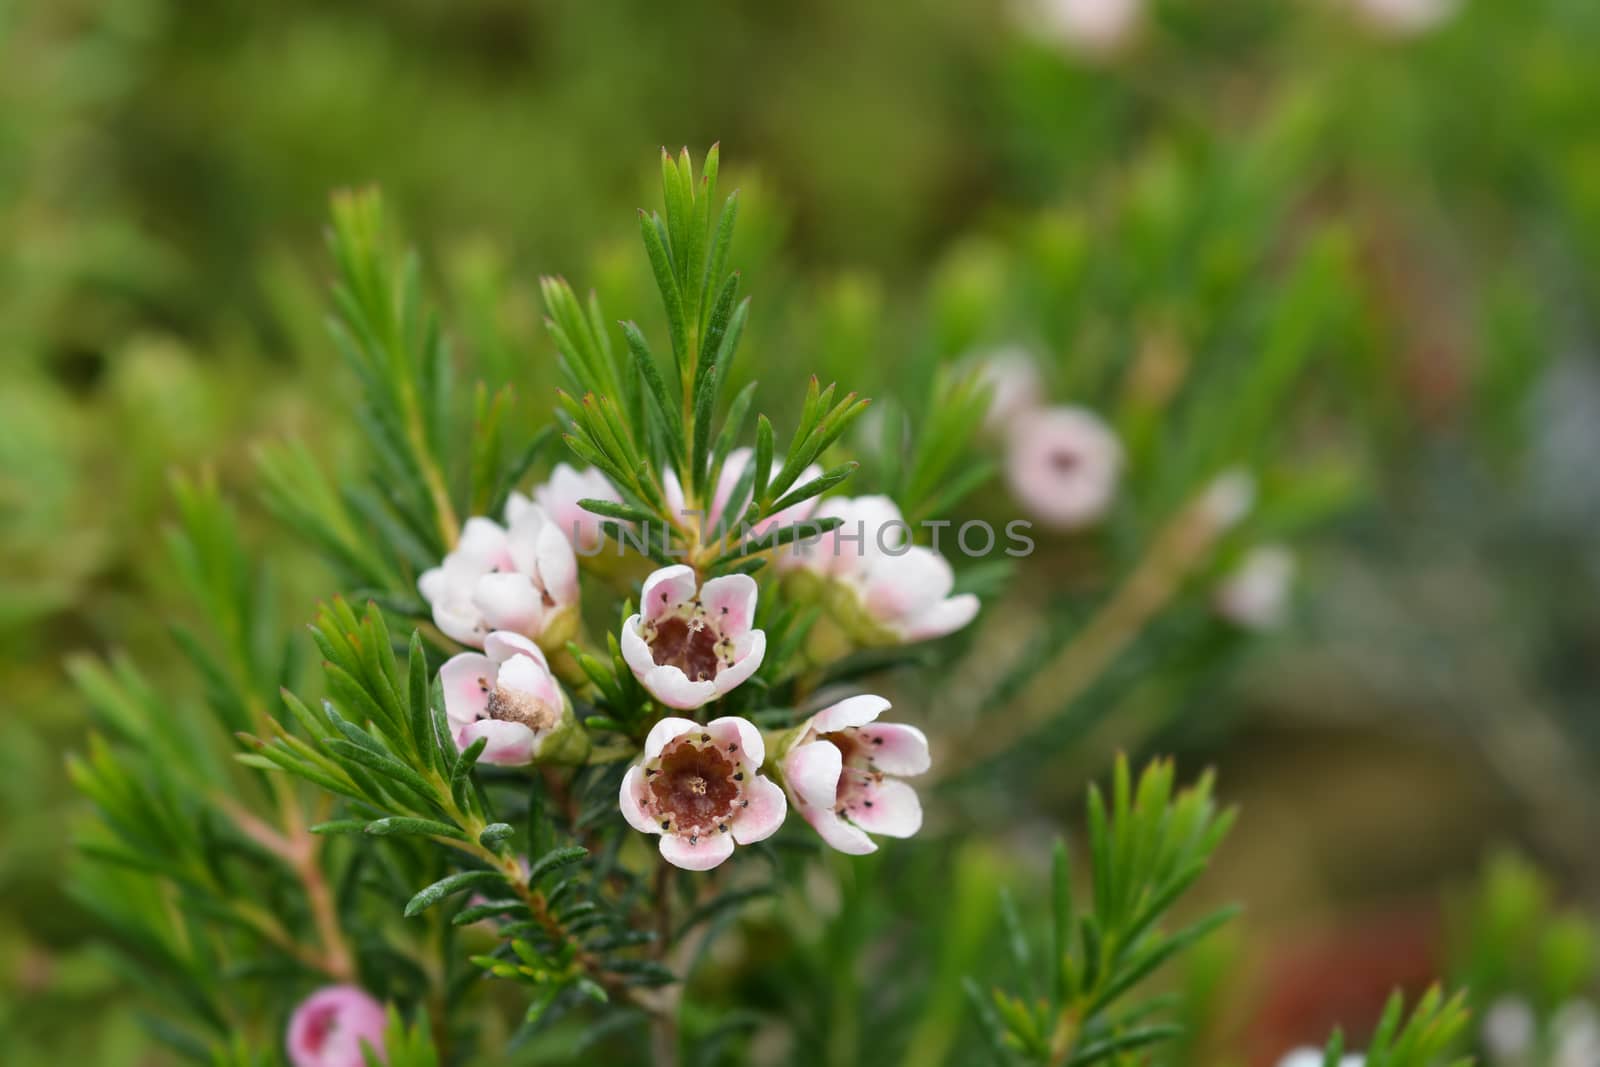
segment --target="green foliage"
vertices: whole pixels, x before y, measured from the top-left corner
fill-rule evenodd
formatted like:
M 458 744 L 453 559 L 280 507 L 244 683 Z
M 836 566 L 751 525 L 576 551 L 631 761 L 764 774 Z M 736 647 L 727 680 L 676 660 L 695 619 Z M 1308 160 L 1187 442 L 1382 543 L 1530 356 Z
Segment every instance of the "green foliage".
M 1170 762 L 1153 763 L 1133 783 L 1126 758 L 1116 763 L 1109 807 L 1098 787 L 1090 787 L 1088 800 L 1091 895 L 1082 912 L 1075 901 L 1067 845 L 1058 841 L 1054 852 L 1049 941 L 1039 966 L 1013 907 L 1005 907 L 1013 962 L 1030 983 L 1021 995 L 995 990 L 989 998 L 969 983 L 969 994 L 989 1036 L 998 1062 L 1086 1066 L 1111 1060 L 1178 1035 L 1178 1027 L 1155 1020 L 1163 1005 L 1158 999 L 1128 1006 L 1120 1002 L 1158 969 L 1232 917 L 1233 909 L 1221 910 L 1168 935 L 1158 922 L 1202 873 L 1234 820 L 1232 814 L 1215 810 L 1209 777 L 1173 794 L 1174 770 Z
M 1449 1055 L 1464 1033 L 1469 1017 L 1465 1004 L 1465 993 L 1448 998 L 1436 987 L 1429 990 L 1413 1007 L 1409 1016 L 1405 1016 L 1403 998 L 1398 992 L 1388 1000 L 1376 1030 L 1364 1055 L 1366 1064 L 1376 1067 L 1436 1067 L 1447 1062 L 1453 1067 L 1470 1067 L 1471 1058 L 1453 1058 Z M 1324 1067 L 1336 1067 L 1344 1053 L 1343 1038 L 1336 1033 L 1325 1048 Z

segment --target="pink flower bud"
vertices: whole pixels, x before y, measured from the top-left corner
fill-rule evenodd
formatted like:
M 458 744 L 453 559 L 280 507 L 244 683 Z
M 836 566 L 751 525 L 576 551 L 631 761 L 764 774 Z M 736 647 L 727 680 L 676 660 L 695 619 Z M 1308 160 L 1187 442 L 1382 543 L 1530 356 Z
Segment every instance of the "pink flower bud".
M 341 985 L 323 988 L 305 999 L 292 1014 L 286 1036 L 287 1054 L 293 1067 L 365 1067 L 363 1044 L 369 1045 L 381 1062 L 385 1057 L 383 1037 L 387 1022 L 384 1007 L 365 991 L 353 986 Z

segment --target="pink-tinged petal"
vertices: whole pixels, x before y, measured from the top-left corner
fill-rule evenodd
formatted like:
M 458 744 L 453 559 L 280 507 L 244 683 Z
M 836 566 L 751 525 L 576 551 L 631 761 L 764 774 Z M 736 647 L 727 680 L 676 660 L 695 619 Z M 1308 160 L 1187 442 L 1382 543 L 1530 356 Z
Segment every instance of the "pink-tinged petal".
M 838 787 L 842 771 L 842 755 L 838 747 L 828 741 L 818 741 L 795 746 L 787 753 L 782 762 L 784 777 L 804 810 L 831 811 L 836 803 Z
M 435 625 L 450 638 L 462 644 L 480 648 L 489 629 L 482 615 L 469 601 L 446 600 L 434 604 L 432 614 Z
M 442 599 L 446 596 L 449 586 L 449 582 L 443 567 L 434 567 L 423 572 L 418 578 L 417 587 L 420 593 L 426 601 L 432 604 Z
M 642 636 L 640 616 L 636 613 L 624 621 L 620 636 L 620 646 L 624 660 L 636 678 L 641 682 L 655 666 L 652 652 Z
M 726 694 L 751 677 L 760 666 L 764 658 L 766 643 L 764 631 L 752 629 L 735 641 L 735 661 L 719 671 L 712 682 L 702 684 L 712 685 L 716 695 Z
M 734 574 L 711 579 L 704 584 L 700 591 L 701 604 L 709 619 L 726 637 L 735 637 L 749 630 L 753 622 L 757 603 L 758 587 L 753 578 L 745 574 Z
M 542 628 L 544 613 L 543 596 L 528 574 L 516 572 L 498 572 L 484 575 L 475 585 L 472 598 L 474 604 L 481 612 L 486 622 L 495 630 L 508 630 L 525 633 L 538 633 Z
M 662 473 L 662 484 L 664 500 L 668 507 L 670 518 L 681 519 L 693 518 L 685 515 L 686 503 L 681 484 L 676 472 L 670 468 L 665 468 Z
M 640 681 L 653 697 L 666 706 L 679 710 L 692 710 L 697 709 L 716 697 L 718 692 L 716 684 L 710 680 L 690 681 L 685 673 L 676 665 L 655 666 Z
M 747 447 L 741 447 L 731 451 L 726 458 L 720 475 L 706 521 L 707 528 L 714 528 L 721 519 L 729 504 L 732 491 L 753 457 L 753 450 Z M 746 498 L 736 503 L 743 505 L 749 497 L 746 493 Z
M 660 838 L 659 851 L 663 858 L 681 869 L 693 871 L 705 871 L 717 867 L 731 855 L 735 844 L 730 833 L 713 833 L 701 836 L 692 842 L 688 836 L 664 835 Z
M 897 723 L 875 723 L 862 729 L 861 737 L 867 742 L 871 760 L 877 769 L 886 774 L 901 776 L 913 776 L 925 773 L 932 764 L 926 735 L 918 727 Z
M 487 744 L 478 762 L 502 766 L 521 766 L 530 763 L 540 747 L 540 738 L 524 724 L 490 719 L 480 719 L 458 729 L 456 738 L 459 749 L 463 751 L 480 737 L 487 739 Z
M 363 1045 L 369 1045 L 380 1061 L 384 1058 L 384 1035 L 388 1021 L 383 1006 L 366 992 L 354 986 L 343 985 L 326 987 L 314 993 L 297 1006 L 290 1019 L 285 1037 L 287 1054 L 292 1067 L 364 1067 Z
M 944 600 L 907 621 L 902 630 L 903 636 L 908 640 L 927 640 L 945 636 L 963 628 L 975 618 L 980 608 L 980 602 L 976 595 L 968 593 Z
M 840 852 L 852 855 L 862 855 L 877 851 L 877 846 L 865 832 L 842 819 L 832 809 L 810 808 L 803 811 L 805 818 L 829 846 Z
M 656 722 L 646 737 L 642 757 L 647 761 L 657 759 L 668 743 L 685 733 L 702 729 L 699 724 L 690 719 L 679 717 L 666 717 Z
M 681 605 L 694 599 L 698 589 L 693 568 L 681 564 L 658 569 L 646 578 L 641 591 L 640 609 L 644 620 L 649 621 L 671 612 Z
M 645 786 L 645 777 L 641 766 L 635 764 L 627 772 L 621 784 L 619 795 L 619 807 L 625 819 L 631 827 L 643 833 L 654 834 L 661 833 L 660 825 L 644 810 L 643 803 Z
M 535 542 L 536 554 L 535 572 L 542 586 L 557 606 L 567 606 L 576 602 L 578 595 L 578 569 L 576 555 L 571 542 L 554 523 L 546 518 L 541 526 Z
M 505 522 L 508 527 L 515 524 L 518 518 L 531 507 L 535 504 L 529 497 L 518 491 L 512 491 L 509 495 L 505 506 L 504 515 Z
M 464 523 L 459 540 L 452 554 L 487 567 L 506 558 L 506 530 L 499 524 L 490 519 L 482 517 L 471 517 Z
M 506 661 L 499 669 L 498 684 L 522 692 L 553 709 L 558 710 L 562 708 L 564 701 L 559 687 L 546 667 L 528 656 L 518 655 Z
M 440 668 L 439 678 L 447 716 L 453 724 L 462 725 L 475 721 L 485 714 L 489 693 L 496 683 L 497 667 L 488 657 L 477 653 L 462 653 L 451 658 Z
M 749 806 L 741 808 L 732 823 L 731 833 L 739 845 L 749 845 L 771 836 L 781 825 L 787 813 L 787 800 L 783 790 L 765 776 L 758 776 L 750 783 L 745 796 Z
M 503 663 L 518 655 L 527 656 L 548 671 L 548 663 L 542 650 L 531 640 L 523 634 L 512 631 L 498 631 L 490 633 L 484 640 L 484 653 L 497 664 Z
M 844 699 L 816 713 L 809 723 L 810 729 L 819 734 L 841 731 L 851 727 L 862 727 L 874 721 L 892 705 L 887 699 L 877 695 L 863 694 Z
M 903 838 L 912 836 L 921 828 L 923 817 L 920 801 L 914 789 L 902 781 L 889 778 L 867 788 L 860 801 L 851 807 L 849 816 L 856 824 L 869 833 Z
M 861 548 L 865 555 L 898 553 L 910 543 L 911 531 L 900 510 L 890 497 L 882 495 L 871 495 L 855 498 L 852 502 L 853 519 L 861 523 L 864 536 Z
M 954 584 L 954 575 L 950 565 L 942 556 L 923 546 L 912 546 L 900 555 L 883 557 L 873 561 L 867 574 L 864 590 L 864 600 L 867 610 L 876 618 L 883 621 L 911 620 L 938 604 L 948 595 Z
M 713 720 L 706 725 L 705 730 L 715 739 L 720 750 L 727 752 L 730 745 L 737 745 L 744 761 L 753 768 L 759 768 L 765 761 L 765 745 L 759 730 L 746 719 L 735 716 L 724 716 Z

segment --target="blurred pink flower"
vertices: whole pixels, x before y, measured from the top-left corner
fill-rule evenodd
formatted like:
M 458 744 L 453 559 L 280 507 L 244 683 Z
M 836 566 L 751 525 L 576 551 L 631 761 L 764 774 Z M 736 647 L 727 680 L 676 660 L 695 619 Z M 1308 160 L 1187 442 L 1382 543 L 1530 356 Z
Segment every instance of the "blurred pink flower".
M 1408 36 L 1423 33 L 1441 23 L 1454 13 L 1458 5 L 1458 0 L 1350 0 L 1354 7 L 1375 29 L 1397 36 Z
M 626 821 L 640 832 L 660 835 L 659 852 L 668 862 L 687 870 L 707 870 L 718 866 L 732 854 L 735 843 L 747 845 L 765 839 L 777 830 L 788 812 L 784 790 L 758 772 L 765 760 L 765 746 L 759 731 L 747 720 L 736 717 L 720 717 L 703 726 L 686 718 L 669 717 L 658 721 L 647 736 L 641 760 L 629 769 L 620 787 L 619 804 Z
M 765 653 L 765 632 L 753 628 L 758 586 L 749 575 L 737 574 L 714 578 L 697 587 L 695 570 L 685 565 L 674 565 L 656 571 L 643 582 L 640 611 L 625 620 L 620 638 L 623 657 L 638 680 L 659 702 L 682 711 L 697 708 L 737 687 L 759 668 Z
M 931 764 L 926 736 L 914 726 L 894 723 L 877 723 L 878 716 L 891 705 L 880 696 L 864 695 L 845 699 L 817 713 L 803 725 L 782 760 L 784 779 L 800 813 L 830 846 L 848 854 L 866 854 L 878 848 L 868 834 L 908 837 L 920 830 L 923 814 L 916 791 L 897 777 L 923 774 Z
M 1217 587 L 1213 595 L 1214 609 L 1224 618 L 1245 629 L 1266 630 L 1281 626 L 1287 613 L 1296 564 L 1293 552 L 1280 545 L 1263 545 L 1251 549 L 1236 568 Z
M 506 508 L 508 528 L 483 517 L 471 518 L 464 524 L 458 544 L 439 566 L 424 573 L 418 581 L 418 589 L 432 607 L 433 620 L 442 632 L 464 644 L 481 648 L 490 631 L 503 630 L 517 632 L 549 648 L 562 646 L 574 630 L 578 585 L 577 561 L 571 544 L 543 509 L 515 492 Z
M 602 518 L 578 506 L 581 499 L 593 499 L 621 503 L 621 497 L 603 473 L 591 467 L 580 471 L 565 463 L 558 463 L 547 480 L 533 489 L 533 502 L 545 512 L 578 553 L 593 554 L 601 547 L 604 537 L 600 527 Z M 508 507 L 508 517 L 515 518 Z M 514 494 L 513 502 L 520 499 Z
M 1009 485 L 1020 503 L 1041 522 L 1059 529 L 1077 529 L 1102 519 L 1115 500 L 1123 461 L 1122 447 L 1111 429 L 1094 413 L 1075 407 L 1055 407 L 1021 417 L 1010 435 L 1006 468 Z
M 539 647 L 516 633 L 496 631 L 486 636 L 484 653 L 462 653 L 448 660 L 438 672 L 447 716 L 458 748 L 464 750 L 481 737 L 488 740 L 479 762 L 507 766 L 523 766 L 539 758 L 559 762 L 581 738 L 581 731 L 572 720 L 570 708 Z
M 1095 55 L 1105 55 L 1116 51 L 1131 39 L 1141 20 L 1143 0 L 1037 0 L 1033 9 L 1033 20 L 1040 32 L 1080 52 Z
M 710 502 L 703 517 L 687 515 L 687 506 L 681 484 L 675 472 L 669 468 L 663 472 L 663 492 L 669 508 L 675 516 L 687 520 L 697 519 L 705 531 L 712 531 L 722 519 L 724 510 L 729 507 L 732 493 L 754 457 L 753 449 L 746 447 L 731 450 L 725 460 Z M 756 536 L 763 535 L 779 524 L 788 525 L 809 518 L 817 506 L 817 498 L 813 497 L 787 508 L 755 525 L 750 531 Z M 789 491 L 802 487 L 823 474 L 821 466 L 812 463 L 806 467 L 796 479 Z M 730 529 L 737 534 L 740 530 L 737 525 L 749 500 L 748 492 L 732 503 L 740 512 L 729 517 Z M 775 463 L 772 474 L 778 473 Z
M 370 1046 L 380 1061 L 385 1059 L 383 1038 L 387 1020 L 383 1006 L 366 992 L 354 986 L 340 985 L 323 988 L 302 1001 L 290 1018 L 286 1040 L 288 1056 L 293 1067 L 364 1067 L 363 1042 Z

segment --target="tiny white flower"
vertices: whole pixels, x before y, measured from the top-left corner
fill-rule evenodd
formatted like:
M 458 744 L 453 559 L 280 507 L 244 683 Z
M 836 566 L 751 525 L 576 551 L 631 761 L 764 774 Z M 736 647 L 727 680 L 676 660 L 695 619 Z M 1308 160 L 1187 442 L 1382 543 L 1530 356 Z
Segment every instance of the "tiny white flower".
M 1029 513 L 1046 525 L 1065 530 L 1089 526 L 1105 516 L 1115 499 L 1123 462 L 1122 448 L 1113 431 L 1097 416 L 1083 408 L 1057 407 L 1023 416 L 1015 423 L 1009 441 L 1006 470 L 1011 491 Z
M 928 743 L 922 731 L 910 725 L 876 722 L 891 703 L 880 696 L 864 695 L 845 699 L 817 713 L 801 726 L 781 762 L 785 782 L 802 816 L 832 848 L 851 854 L 864 854 L 877 850 L 869 834 L 906 838 L 915 834 L 922 825 L 922 810 L 916 791 L 899 778 L 925 773 L 931 764 Z
M 697 587 L 695 571 L 684 564 L 659 569 L 647 578 L 642 588 L 640 610 L 624 622 L 620 642 L 624 659 L 643 686 L 661 703 L 680 710 L 691 710 L 725 694 L 752 676 L 763 660 L 766 643 L 764 631 L 753 628 L 758 586 L 750 576 L 739 574 L 717 577 Z
M 591 555 L 597 552 L 604 538 L 601 528 L 602 518 L 580 507 L 579 500 L 592 499 L 621 503 L 621 497 L 603 473 L 591 467 L 580 471 L 563 462 L 556 465 L 548 479 L 533 490 L 533 502 L 540 506 L 579 553 Z M 515 518 L 508 510 L 508 518 Z
M 1483 1044 L 1493 1063 L 1509 1066 L 1526 1062 L 1537 1038 L 1538 1022 L 1527 1000 L 1515 996 L 1502 996 L 1494 1001 L 1484 1014 L 1482 1028 Z
M 444 634 L 463 644 L 481 648 L 489 633 L 497 630 L 517 632 L 547 647 L 559 647 L 569 639 L 576 619 L 578 580 L 576 557 L 571 544 L 544 510 L 515 492 L 507 506 L 507 527 L 481 516 L 467 519 L 456 547 L 439 566 L 426 571 L 418 580 L 418 589 L 431 606 L 435 623 Z
M 657 722 L 648 735 L 640 761 L 629 769 L 620 786 L 619 806 L 627 822 L 639 832 L 660 835 L 659 850 L 663 858 L 682 869 L 699 871 L 717 867 L 732 854 L 736 844 L 748 845 L 767 838 L 779 828 L 788 810 L 784 791 L 759 771 L 765 760 L 765 745 L 759 731 L 745 719 L 728 715 L 702 725 L 685 718 L 668 717 Z
M 1253 630 L 1269 630 L 1282 625 L 1288 610 L 1296 563 L 1293 553 L 1284 546 L 1274 544 L 1252 547 L 1232 573 L 1219 584 L 1213 595 L 1214 608 L 1220 616 L 1241 627 Z
M 895 504 L 886 496 L 826 499 L 816 513 L 816 518 L 840 518 L 843 524 L 812 542 L 798 541 L 778 555 L 777 564 L 782 571 L 811 573 L 830 582 L 834 593 L 827 598 L 840 622 L 859 640 L 869 644 L 900 643 L 937 638 L 961 629 L 975 617 L 981 605 L 974 594 L 951 596 L 955 577 L 948 560 L 930 548 L 911 544 L 911 530 Z
M 484 653 L 461 653 L 447 661 L 440 669 L 439 677 L 447 715 L 458 749 L 463 751 L 481 737 L 488 740 L 478 762 L 516 767 L 540 760 L 547 762 L 571 762 L 587 752 L 587 740 L 574 721 L 570 706 L 539 647 L 518 633 L 496 631 L 486 636 Z
M 1593 1004 L 1585 1000 L 1574 1000 L 1563 1005 L 1552 1018 L 1553 1052 L 1551 1067 L 1597 1067 L 1600 1063 L 1600 1013 Z

